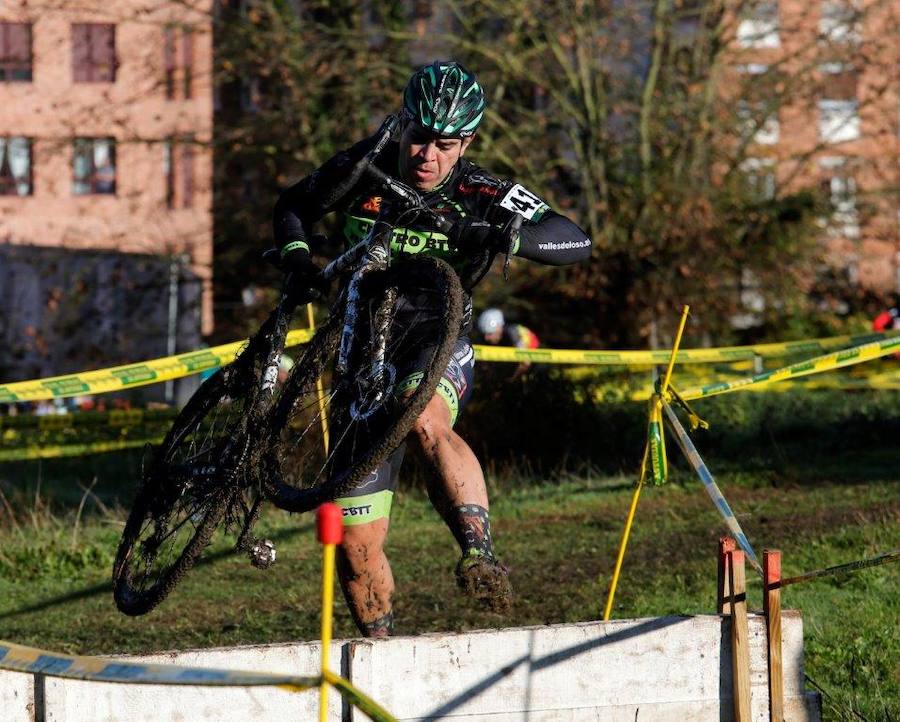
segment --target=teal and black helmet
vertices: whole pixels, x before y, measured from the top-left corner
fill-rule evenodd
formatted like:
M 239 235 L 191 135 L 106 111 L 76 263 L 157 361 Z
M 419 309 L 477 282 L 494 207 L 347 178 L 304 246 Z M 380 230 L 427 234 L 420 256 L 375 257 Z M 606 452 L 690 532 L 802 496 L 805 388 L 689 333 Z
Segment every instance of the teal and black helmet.
M 430 65 L 422 67 L 414 73 L 404 92 L 404 114 L 424 128 L 442 136 L 453 138 L 465 138 L 474 134 L 483 117 L 486 106 L 483 90 L 472 73 L 458 63 L 450 61 L 435 61 Z

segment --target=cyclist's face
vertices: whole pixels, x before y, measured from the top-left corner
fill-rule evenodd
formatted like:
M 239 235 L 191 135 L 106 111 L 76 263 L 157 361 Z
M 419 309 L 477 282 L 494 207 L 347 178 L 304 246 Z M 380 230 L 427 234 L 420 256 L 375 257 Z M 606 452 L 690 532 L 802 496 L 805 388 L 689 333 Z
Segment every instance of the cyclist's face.
M 443 138 L 430 133 L 414 123 L 408 122 L 400 136 L 400 160 L 403 179 L 416 189 L 423 191 L 431 190 L 443 182 L 471 142 L 472 138 L 460 139 Z

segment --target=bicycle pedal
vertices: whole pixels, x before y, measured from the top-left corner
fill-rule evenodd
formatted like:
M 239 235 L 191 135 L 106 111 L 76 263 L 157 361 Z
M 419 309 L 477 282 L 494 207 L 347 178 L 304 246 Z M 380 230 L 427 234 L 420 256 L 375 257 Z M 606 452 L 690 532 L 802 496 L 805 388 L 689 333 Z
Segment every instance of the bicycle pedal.
M 273 542 L 267 539 L 260 539 L 255 542 L 248 552 L 252 566 L 258 569 L 265 570 L 272 566 L 276 560 L 276 548 Z

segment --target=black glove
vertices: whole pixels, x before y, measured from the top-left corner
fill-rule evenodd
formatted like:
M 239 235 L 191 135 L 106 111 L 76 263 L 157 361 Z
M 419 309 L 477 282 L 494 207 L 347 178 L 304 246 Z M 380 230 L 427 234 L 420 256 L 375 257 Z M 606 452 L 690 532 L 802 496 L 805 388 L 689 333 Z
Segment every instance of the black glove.
M 308 245 L 302 241 L 293 241 L 282 247 L 280 267 L 283 272 L 291 275 L 291 286 L 299 292 L 307 292 L 315 298 L 319 297 L 327 293 L 328 284 L 321 276 L 321 270 L 312 260 Z
M 312 263 L 309 246 L 306 241 L 297 240 L 286 243 L 280 251 L 280 266 L 282 271 L 286 272 L 301 272 L 307 269 Z
M 458 249 L 465 255 L 473 255 L 486 250 L 491 251 L 498 250 L 502 242 L 497 228 L 491 224 L 487 222 L 472 216 L 466 216 L 456 223 L 451 230 L 448 238 L 450 245 Z

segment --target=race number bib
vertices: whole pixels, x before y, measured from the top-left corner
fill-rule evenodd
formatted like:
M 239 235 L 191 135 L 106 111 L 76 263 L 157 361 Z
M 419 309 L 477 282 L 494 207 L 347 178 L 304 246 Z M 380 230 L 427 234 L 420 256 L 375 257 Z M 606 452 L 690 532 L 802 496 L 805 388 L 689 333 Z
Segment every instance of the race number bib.
M 532 220 L 536 215 L 541 216 L 549 207 L 545 202 L 519 184 L 515 184 L 507 193 L 502 200 L 499 205 L 508 210 L 521 214 L 527 220 Z

